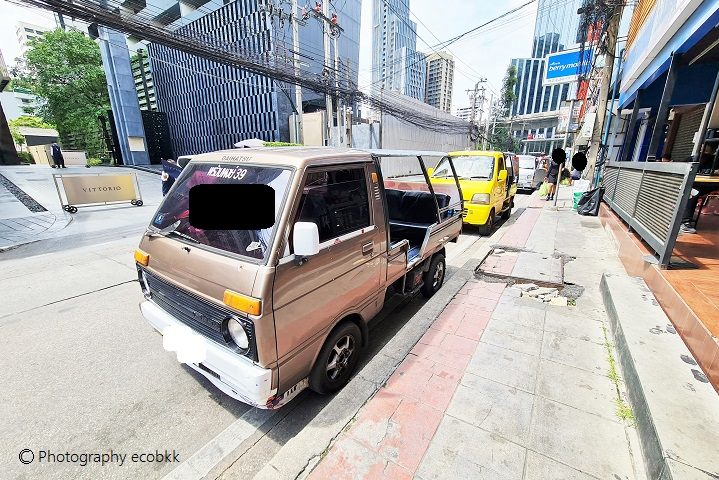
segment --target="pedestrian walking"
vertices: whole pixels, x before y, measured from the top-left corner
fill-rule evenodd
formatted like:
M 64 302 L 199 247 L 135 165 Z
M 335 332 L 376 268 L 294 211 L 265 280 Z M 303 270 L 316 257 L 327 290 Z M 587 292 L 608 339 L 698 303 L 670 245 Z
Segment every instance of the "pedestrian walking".
M 66 168 L 64 162 L 64 158 L 60 147 L 57 143 L 53 143 L 51 147 L 51 153 L 54 163 L 53 168 Z
M 557 148 L 552 153 L 551 161 L 548 161 L 547 176 L 545 181 L 548 185 L 548 194 L 545 200 L 553 200 L 555 193 L 557 180 L 560 174 L 560 166 L 566 159 L 566 153 L 562 148 Z

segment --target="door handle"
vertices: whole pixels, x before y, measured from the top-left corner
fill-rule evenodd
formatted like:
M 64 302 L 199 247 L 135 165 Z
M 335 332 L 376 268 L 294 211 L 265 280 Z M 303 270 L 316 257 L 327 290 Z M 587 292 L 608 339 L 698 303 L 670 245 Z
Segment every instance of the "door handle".
M 369 242 L 369 243 L 363 245 L 362 248 L 362 254 L 365 255 L 369 254 L 373 251 L 374 247 L 373 242 Z

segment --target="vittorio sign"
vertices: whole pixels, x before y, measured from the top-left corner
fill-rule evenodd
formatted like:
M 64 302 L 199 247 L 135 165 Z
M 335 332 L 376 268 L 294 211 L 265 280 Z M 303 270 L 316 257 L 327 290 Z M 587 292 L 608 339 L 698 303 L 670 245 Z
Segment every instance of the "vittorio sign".
M 593 60 L 593 50 L 589 48 L 584 49 L 583 56 L 580 48 L 549 54 L 545 59 L 545 75 L 543 81 L 543 85 L 549 85 L 575 82 L 579 77 L 580 73 L 588 74 Z

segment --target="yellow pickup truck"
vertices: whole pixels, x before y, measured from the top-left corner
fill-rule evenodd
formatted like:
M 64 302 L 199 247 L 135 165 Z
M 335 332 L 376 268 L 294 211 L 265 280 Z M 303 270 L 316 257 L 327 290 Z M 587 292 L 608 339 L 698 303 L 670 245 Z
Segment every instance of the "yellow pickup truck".
M 464 223 L 478 226 L 481 235 L 490 235 L 497 215 L 506 220 L 510 217 L 517 188 L 513 167 L 510 160 L 506 158 L 504 153 L 497 151 L 458 151 L 448 153 L 456 170 L 456 174 L 459 180 L 464 202 L 463 219 Z M 431 183 L 436 184 L 450 183 L 454 181 L 454 176 L 449 162 L 445 157 L 431 173 Z

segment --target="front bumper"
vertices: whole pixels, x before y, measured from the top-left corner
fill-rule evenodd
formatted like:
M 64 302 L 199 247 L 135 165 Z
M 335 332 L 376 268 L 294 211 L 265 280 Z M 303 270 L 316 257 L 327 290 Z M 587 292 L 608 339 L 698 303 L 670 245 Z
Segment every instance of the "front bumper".
M 187 363 L 190 367 L 205 377 L 222 391 L 231 397 L 244 403 L 260 408 L 272 408 L 270 402 L 276 393 L 276 389 L 272 389 L 272 370 L 263 368 L 256 365 L 248 359 L 226 349 L 207 339 L 204 339 L 206 346 L 206 359 L 199 364 Z M 167 327 L 185 325 L 151 301 L 147 300 L 140 304 L 141 311 L 146 320 L 161 334 Z
M 472 204 L 465 201 L 464 207 L 465 207 L 463 214 L 463 222 L 472 225 L 483 225 L 487 222 L 491 209 L 491 205 Z

